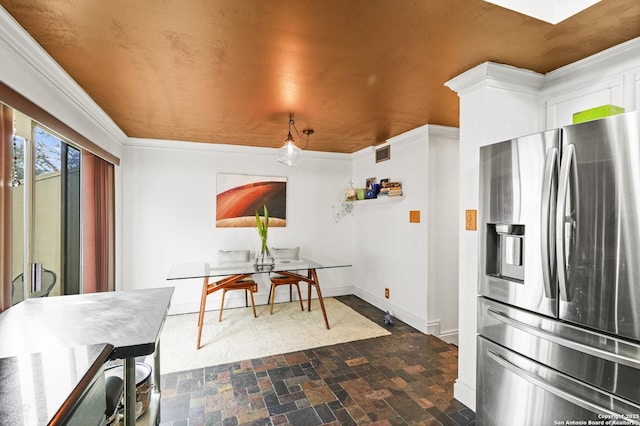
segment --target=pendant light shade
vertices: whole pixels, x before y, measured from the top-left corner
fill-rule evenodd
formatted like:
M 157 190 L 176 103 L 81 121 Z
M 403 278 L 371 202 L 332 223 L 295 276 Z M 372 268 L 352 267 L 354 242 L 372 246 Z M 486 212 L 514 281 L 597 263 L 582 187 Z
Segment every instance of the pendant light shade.
M 277 158 L 279 162 L 288 165 L 296 165 L 302 161 L 302 149 L 296 146 L 293 140 L 288 140 L 290 141 L 285 141 L 284 145 L 279 149 L 278 148 Z
M 299 164 L 302 160 L 302 149 L 295 144 L 295 140 L 291 133 L 292 125 L 294 129 L 299 136 L 295 123 L 292 117 L 290 115 L 289 122 L 289 130 L 283 146 L 277 150 L 277 160 L 281 163 L 288 165 L 294 165 Z M 306 129 L 302 131 L 307 137 L 307 146 L 308 144 L 309 137 L 314 131 L 310 129 Z

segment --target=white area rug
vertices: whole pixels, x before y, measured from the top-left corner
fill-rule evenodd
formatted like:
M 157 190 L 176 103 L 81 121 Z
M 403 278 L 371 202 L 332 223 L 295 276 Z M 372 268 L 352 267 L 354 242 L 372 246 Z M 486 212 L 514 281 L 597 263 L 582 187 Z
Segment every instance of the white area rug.
M 390 335 L 388 331 L 364 317 L 344 304 L 332 298 L 324 298 L 330 329 L 326 329 L 318 301 L 313 298 L 311 312 L 306 310 L 301 312 L 299 302 L 275 304 L 273 316 L 269 314 L 269 305 L 256 306 L 258 317 L 254 318 L 250 307 L 246 308 L 224 309 L 222 322 L 218 323 L 218 311 L 206 311 L 200 350 L 196 350 L 197 329 L 197 313 L 168 316 L 161 334 L 161 373 L 164 374 L 268 356 L 375 337 Z

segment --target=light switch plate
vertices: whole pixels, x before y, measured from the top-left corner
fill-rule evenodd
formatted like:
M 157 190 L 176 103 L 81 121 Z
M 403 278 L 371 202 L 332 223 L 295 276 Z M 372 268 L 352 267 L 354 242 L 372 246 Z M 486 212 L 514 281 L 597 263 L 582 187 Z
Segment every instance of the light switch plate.
M 476 225 L 477 217 L 477 210 L 466 210 L 465 213 L 465 229 L 467 230 L 471 230 L 475 231 L 477 228 L 477 223 Z

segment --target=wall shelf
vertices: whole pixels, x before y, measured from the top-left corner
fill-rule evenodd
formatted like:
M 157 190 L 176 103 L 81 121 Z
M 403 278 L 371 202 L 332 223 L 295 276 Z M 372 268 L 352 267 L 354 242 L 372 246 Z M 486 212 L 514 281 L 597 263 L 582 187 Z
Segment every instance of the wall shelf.
M 353 201 L 354 205 L 375 205 L 391 203 L 403 201 L 406 196 L 402 195 L 400 196 L 386 196 L 370 199 L 366 199 Z

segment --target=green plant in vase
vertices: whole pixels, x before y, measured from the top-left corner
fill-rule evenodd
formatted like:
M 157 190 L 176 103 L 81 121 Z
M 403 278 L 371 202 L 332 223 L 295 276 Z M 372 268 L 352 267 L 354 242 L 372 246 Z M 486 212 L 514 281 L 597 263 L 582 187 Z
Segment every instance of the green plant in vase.
M 264 216 L 262 220 L 257 210 L 256 213 L 256 228 L 261 240 L 261 244 L 260 249 L 256 251 L 255 264 L 259 267 L 269 267 L 274 265 L 274 260 L 270 253 L 267 243 L 269 219 L 268 210 L 265 204 L 263 208 L 264 212 Z

